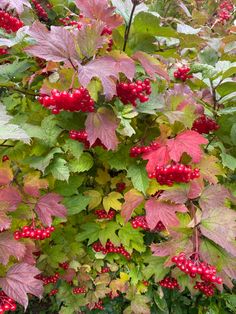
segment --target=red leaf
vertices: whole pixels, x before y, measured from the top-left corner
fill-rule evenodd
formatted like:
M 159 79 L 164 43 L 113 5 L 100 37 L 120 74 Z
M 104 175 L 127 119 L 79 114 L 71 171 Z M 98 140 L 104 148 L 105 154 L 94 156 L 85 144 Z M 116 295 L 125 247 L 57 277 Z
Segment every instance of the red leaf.
M 15 9 L 18 14 L 21 14 L 24 10 L 24 5 L 28 7 L 29 8 L 31 8 L 31 5 L 29 1 L 27 0 L 1 0 L 0 7 L 2 9 L 8 8 L 8 10 L 13 10 Z
M 147 201 L 145 205 L 146 213 L 146 218 L 148 225 L 150 229 L 154 229 L 159 221 L 163 221 L 162 222 L 166 229 L 169 229 L 169 227 L 176 226 L 180 223 L 179 222 L 176 215 L 176 212 L 186 212 L 189 210 L 183 205 L 179 205 L 167 203 L 155 198 L 152 198 Z
M 103 90 L 105 95 L 107 99 L 111 99 L 116 93 L 116 83 L 115 79 L 119 79 L 119 73 L 123 73 L 131 80 L 133 79 L 135 68 L 133 60 L 126 56 L 124 58 L 122 53 L 117 61 L 112 56 L 104 56 L 89 62 L 85 65 L 78 64 L 78 77 L 79 81 L 83 86 L 87 87 L 91 80 L 96 77 L 100 80 L 103 86 Z
M 67 214 L 67 210 L 64 205 L 63 205 L 58 202 L 61 202 L 63 198 L 59 195 L 55 193 L 50 193 L 40 198 L 35 207 L 35 211 L 36 211 L 39 218 L 44 225 L 49 226 L 52 224 L 52 216 L 61 217 L 61 218 L 65 218 Z
M 156 150 L 143 154 L 142 157 L 144 160 L 148 160 L 148 162 L 146 166 L 146 169 L 148 173 L 156 171 L 155 170 L 156 166 L 163 166 L 169 163 L 170 159 L 170 158 L 168 150 L 168 147 L 165 145 Z
M 126 222 L 130 219 L 134 210 L 143 202 L 144 199 L 143 194 L 134 189 L 132 189 L 126 193 L 125 194 L 124 196 L 125 202 L 122 206 L 121 215 L 124 218 Z
M 117 119 L 113 111 L 103 107 L 100 107 L 96 113 L 89 113 L 88 115 L 85 123 L 86 127 L 86 131 L 88 135 L 88 140 L 90 143 L 90 147 L 94 144 L 97 139 L 101 140 L 102 144 L 104 144 L 108 150 L 115 150 L 118 144 L 118 140 L 116 134 L 116 130 L 119 124 Z
M 108 1 L 106 0 L 75 0 L 75 2 L 80 11 L 86 16 L 84 17 L 88 17 L 92 19 L 96 19 L 102 21 L 108 26 L 113 29 L 117 27 L 122 24 L 123 20 L 123 19 L 120 15 L 116 14 L 114 14 L 114 7 L 109 6 Z
M 62 27 L 55 26 L 51 26 L 51 31 L 48 30 L 45 25 L 37 21 L 29 28 L 28 33 L 32 38 L 36 40 L 36 44 L 25 49 L 25 51 L 37 57 L 42 58 L 48 61 L 58 62 L 71 60 L 78 59 L 77 53 L 76 52 L 74 40 L 73 36 L 70 31 Z
M 17 258 L 17 259 L 21 259 L 24 256 L 26 248 L 25 247 L 23 244 L 15 240 L 12 234 L 13 233 L 7 232 L 2 232 L 4 233 L 0 233 L 0 263 L 1 263 L 6 266 L 9 260 L 10 256 L 13 256 Z
M 63 275 L 61 275 L 61 279 L 66 280 L 64 281 L 71 282 L 73 280 L 76 275 L 76 271 L 74 269 L 70 268 L 69 267 Z
M 20 203 L 21 203 L 22 198 L 17 189 L 11 186 L 10 186 L 0 190 L 0 205 L 4 206 L 4 210 L 7 211 L 15 211 Z
M 0 231 L 4 230 L 9 228 L 11 224 L 11 220 L 9 218 L 6 214 L 4 210 L 0 210 Z
M 198 163 L 201 159 L 202 155 L 202 151 L 200 147 L 201 144 L 207 144 L 208 140 L 206 139 L 196 131 L 188 130 L 177 135 L 175 138 L 168 140 L 167 144 L 169 149 L 169 153 L 172 160 L 179 162 L 183 153 L 187 153 L 192 159 L 193 162 Z
M 45 179 L 40 179 L 40 173 L 38 172 L 34 172 L 36 173 L 31 173 L 25 176 L 24 179 L 24 192 L 35 197 L 39 197 L 40 195 L 40 189 L 46 189 L 48 186 L 48 181 Z
M 29 240 L 26 243 L 25 241 L 25 246 L 26 248 L 24 256 L 21 258 L 21 262 L 27 263 L 27 264 L 31 265 L 35 265 L 36 263 L 35 256 L 32 254 L 37 251 L 36 246 L 35 248 L 35 243 L 33 241 Z
M 160 62 L 150 55 L 146 53 L 141 51 L 137 51 L 133 56 L 134 59 L 139 61 L 142 65 L 146 72 L 153 80 L 156 79 L 155 73 L 156 74 L 164 78 L 168 81 L 170 80 L 169 76 L 167 72 L 163 66 Z
M 24 263 L 19 263 L 10 268 L 7 273 L 5 278 L 0 278 L 0 284 L 3 290 L 8 296 L 16 301 L 20 304 L 26 309 L 28 305 L 28 300 L 27 293 L 33 294 L 33 295 L 38 297 L 42 297 L 43 291 L 43 282 L 34 278 L 37 275 L 41 272 L 35 267 L 31 265 Z

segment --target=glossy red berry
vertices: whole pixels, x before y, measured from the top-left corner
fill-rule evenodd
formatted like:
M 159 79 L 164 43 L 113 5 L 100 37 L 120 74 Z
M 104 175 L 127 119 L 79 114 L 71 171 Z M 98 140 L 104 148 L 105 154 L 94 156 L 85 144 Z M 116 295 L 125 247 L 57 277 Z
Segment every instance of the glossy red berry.
M 71 26 L 76 28 L 80 30 L 81 29 L 83 25 L 80 21 L 74 20 L 73 21 L 73 16 L 69 16 L 65 18 L 59 18 L 59 22 L 63 24 L 65 26 Z M 80 18 L 82 17 L 80 16 L 79 16 Z
M 184 82 L 188 79 L 192 78 L 194 76 L 190 74 L 189 75 L 190 69 L 190 68 L 186 66 L 185 66 L 178 68 L 174 73 L 174 77 L 177 79 L 179 79 L 183 81 Z
M 116 191 L 119 192 L 119 193 L 124 191 L 126 187 L 126 184 L 124 182 L 120 182 L 116 184 Z
M 0 314 L 2 314 L 8 311 L 16 311 L 17 306 L 16 305 L 15 301 L 11 298 L 6 295 L 4 291 L 1 290 L 0 293 Z
M 2 162 L 8 161 L 9 159 L 10 158 L 6 155 L 5 154 L 2 158 Z
M 150 229 L 147 223 L 146 218 L 145 216 L 137 216 L 131 220 L 132 227 L 135 229 L 137 228 L 141 228 L 146 231 L 156 232 L 160 232 L 166 229 L 165 228 L 165 227 L 161 221 L 158 222 L 156 226 L 153 230 L 150 230 Z
M 97 215 L 98 219 L 104 219 L 111 220 L 115 217 L 116 213 L 116 211 L 112 209 L 109 210 L 109 212 L 107 212 L 103 209 L 99 210 L 97 210 L 95 211 L 95 215 Z
M 178 289 L 180 288 L 178 282 L 175 278 L 169 277 L 165 277 L 164 279 L 159 282 L 159 285 L 166 288 L 171 289 Z
M 57 294 L 59 290 L 57 289 L 53 289 L 49 292 L 49 296 L 53 296 Z
M 132 157 L 134 158 L 139 156 L 140 155 L 153 151 L 157 150 L 160 146 L 157 142 L 153 141 L 155 142 L 151 142 L 149 145 L 145 146 L 133 146 L 130 150 L 130 157 Z
M 8 54 L 8 50 L 4 48 L 0 48 L 0 55 L 4 55 Z
M 204 115 L 202 115 L 194 121 L 192 128 L 192 130 L 196 131 L 201 134 L 208 134 L 211 132 L 213 132 L 219 129 L 219 125 L 216 122 L 216 121 L 207 116 L 203 114 Z
M 142 103 L 148 101 L 150 97 L 148 97 L 151 93 L 151 88 L 150 81 L 149 79 L 145 79 L 144 81 L 139 80 L 132 82 L 124 82 L 117 84 L 117 96 L 119 97 L 123 104 L 132 104 L 135 108 L 137 105 L 137 100 L 138 100 Z
M 39 19 L 46 21 L 48 20 L 48 14 L 38 1 L 34 0 L 32 0 L 33 6 L 34 4 L 35 11 Z
M 74 294 L 82 294 L 86 293 L 86 288 L 84 287 L 75 287 L 75 289 L 74 287 L 72 291 L 73 293 Z
M 70 130 L 69 135 L 70 138 L 74 140 L 76 140 L 84 144 L 84 148 L 86 149 L 93 148 L 99 146 L 103 148 L 103 149 L 107 149 L 106 148 L 99 139 L 96 140 L 92 146 L 90 146 L 90 144 L 88 140 L 88 136 L 86 131 L 84 130 L 77 131 L 75 130 Z
M 64 263 L 59 263 L 59 265 L 62 269 L 67 270 L 69 267 L 69 263 L 67 262 L 62 262 Z
M 45 276 L 41 274 L 40 274 L 34 277 L 37 279 L 43 281 L 43 285 L 54 284 L 56 284 L 59 279 L 59 275 L 60 274 L 56 273 L 53 275 L 49 276 Z
M 125 249 L 122 244 L 119 246 L 115 246 L 109 239 L 104 247 L 99 240 L 98 242 L 95 242 L 92 246 L 94 251 L 96 252 L 100 252 L 104 254 L 104 255 L 110 253 L 117 253 L 123 255 L 125 258 L 130 259 L 131 257 L 131 256 Z
M 194 289 L 198 290 L 200 291 L 208 297 L 210 297 L 214 295 L 216 287 L 213 283 L 207 282 L 199 282 L 197 281 L 194 287 Z
M 14 232 L 14 236 L 15 240 L 19 240 L 23 238 L 30 238 L 36 240 L 43 240 L 47 238 L 50 238 L 51 234 L 55 229 L 54 227 L 42 228 L 36 228 L 32 226 L 24 226 L 23 228 Z
M 8 33 L 9 33 L 18 31 L 20 28 L 24 26 L 23 22 L 17 18 L 9 14 L 9 13 L 2 10 L 0 10 L 0 28 L 6 29 L 4 30 Z

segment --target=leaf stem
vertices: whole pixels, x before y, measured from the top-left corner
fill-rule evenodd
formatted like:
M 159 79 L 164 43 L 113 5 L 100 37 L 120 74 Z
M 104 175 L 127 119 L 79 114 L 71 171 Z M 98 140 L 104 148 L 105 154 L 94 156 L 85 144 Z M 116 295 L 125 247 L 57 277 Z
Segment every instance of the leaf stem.
M 189 207 L 191 217 L 194 221 L 194 227 L 193 244 L 193 251 L 195 255 L 195 258 L 198 258 L 199 256 L 199 233 L 197 225 L 197 222 L 196 211 L 195 211 L 193 202 L 190 202 L 190 209 Z
M 131 26 L 133 18 L 134 13 L 135 11 L 135 9 L 137 5 L 134 1 L 130 16 L 128 24 L 126 27 L 125 31 L 124 40 L 123 51 L 125 52 L 129 36 Z

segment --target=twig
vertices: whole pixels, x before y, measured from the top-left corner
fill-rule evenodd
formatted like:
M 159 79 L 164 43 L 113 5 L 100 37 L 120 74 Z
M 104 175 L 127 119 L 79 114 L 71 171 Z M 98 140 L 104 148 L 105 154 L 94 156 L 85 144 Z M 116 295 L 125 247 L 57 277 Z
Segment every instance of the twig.
M 129 21 L 127 26 L 126 27 L 125 31 L 124 40 L 123 50 L 125 53 L 127 43 L 128 41 L 130 30 L 132 22 L 133 17 L 135 10 L 135 9 L 137 5 L 134 1 L 133 4 L 133 5 Z
M 70 58 L 68 59 L 74 70 L 77 72 L 77 69 Z

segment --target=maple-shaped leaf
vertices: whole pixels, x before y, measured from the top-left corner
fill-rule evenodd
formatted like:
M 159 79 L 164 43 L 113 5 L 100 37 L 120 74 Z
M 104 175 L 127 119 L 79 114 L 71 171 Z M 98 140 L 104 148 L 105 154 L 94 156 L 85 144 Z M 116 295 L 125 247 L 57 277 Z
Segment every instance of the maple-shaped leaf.
M 218 208 L 214 206 L 214 203 L 212 203 L 211 208 L 204 208 L 202 215 L 201 223 L 200 225 L 201 233 L 206 237 L 219 245 L 232 255 L 236 257 L 236 242 L 235 238 L 236 230 L 236 211 L 233 210 L 226 207 L 225 208 L 221 207 Z
M 62 27 L 55 26 L 51 26 L 51 30 L 49 31 L 46 26 L 38 21 L 36 21 L 32 25 L 27 32 L 36 42 L 36 44 L 27 48 L 24 50 L 34 56 L 50 61 L 58 62 L 72 60 L 79 60 L 76 52 L 74 39 L 72 33 L 68 30 Z
M 134 210 L 142 203 L 144 199 L 143 194 L 138 191 L 134 189 L 131 189 L 131 190 L 126 193 L 125 193 L 124 197 L 125 201 L 123 205 L 122 204 L 121 216 L 125 219 L 126 223 L 131 217 Z
M 225 204 L 226 200 L 227 199 L 231 200 L 234 204 L 236 202 L 236 198 L 232 196 L 232 195 L 228 189 L 221 185 L 217 184 L 218 185 L 212 185 L 205 188 L 200 198 L 199 203 L 202 210 L 210 210 L 213 208 L 225 208 Z
M 66 218 L 67 212 L 67 210 L 64 205 L 60 204 L 60 203 L 63 199 L 61 196 L 55 193 L 50 193 L 41 197 L 38 201 L 35 207 L 35 210 L 38 216 L 42 223 L 46 226 L 50 226 L 52 223 L 52 216 L 60 217 L 62 218 Z
M 0 4 L 0 8 L 3 9 L 7 8 L 9 10 L 13 10 L 15 9 L 18 14 L 21 14 L 24 10 L 24 6 L 31 8 L 31 4 L 30 4 L 29 0 L 1 0 Z
M 35 267 L 31 265 L 24 263 L 19 263 L 11 267 L 4 278 L 0 278 L 0 285 L 2 289 L 9 297 L 13 299 L 20 304 L 26 309 L 28 305 L 28 301 L 27 292 L 37 297 L 41 298 L 43 293 L 43 284 L 41 280 L 35 279 L 36 275 L 40 274 L 40 271 Z
M 136 294 L 134 298 L 134 299 L 131 300 L 131 305 L 130 305 L 132 313 L 141 314 L 149 314 L 151 313 L 150 306 L 150 298 L 144 295 Z
M 24 192 L 28 194 L 35 197 L 39 197 L 40 195 L 40 189 L 47 189 L 48 187 L 48 181 L 45 179 L 40 179 L 40 172 L 36 172 L 28 174 L 24 178 Z
M 134 72 L 134 64 L 133 60 L 127 57 L 123 58 L 125 62 L 121 62 L 122 57 L 118 60 L 110 56 L 105 56 L 96 59 L 89 62 L 85 65 L 78 64 L 78 77 L 79 81 L 83 86 L 87 87 L 90 82 L 93 78 L 97 78 L 101 81 L 103 88 L 103 92 L 108 100 L 112 98 L 116 93 L 116 81 L 119 77 L 119 73 L 124 73 L 128 79 L 132 80 Z
M 200 173 L 202 177 L 210 183 L 212 184 L 216 184 L 218 183 L 218 179 L 217 177 L 218 175 L 223 176 L 225 176 L 222 166 L 219 163 L 218 157 L 211 155 L 212 156 L 204 155 L 201 160 L 199 164 L 197 165 L 200 170 Z
M 121 272 L 120 273 L 120 278 L 115 279 L 110 282 L 110 285 L 109 285 L 112 290 L 112 293 L 117 293 L 117 291 L 123 293 L 124 293 L 128 290 L 129 286 L 129 275 L 125 273 Z
M 115 150 L 117 147 L 118 143 L 118 139 L 116 135 L 116 130 L 119 124 L 117 119 L 113 111 L 104 107 L 100 107 L 95 113 L 89 113 L 86 120 L 85 124 L 86 128 L 86 131 L 88 135 L 88 140 L 91 147 L 94 143 L 98 138 L 102 143 L 109 150 Z
M 115 8 L 110 6 L 108 0 L 75 0 L 76 5 L 79 9 L 84 15 L 84 16 L 89 18 L 98 20 L 103 21 L 106 25 L 112 29 L 117 27 L 122 24 L 123 20 L 123 18 L 119 15 L 114 13 Z
M 182 132 L 175 137 L 175 138 L 168 140 L 167 145 L 169 149 L 169 154 L 172 160 L 179 162 L 183 153 L 187 153 L 192 159 L 193 163 L 197 163 L 201 160 L 202 154 L 202 150 L 200 146 L 200 145 L 209 143 L 208 142 L 208 140 L 202 136 L 202 135 L 195 131 L 189 130 Z
M 15 211 L 20 203 L 22 199 L 21 196 L 18 191 L 15 187 L 10 186 L 8 187 L 3 188 L 5 189 L 0 190 L 0 206 L 3 206 L 6 212 L 7 211 Z
M 8 232 L 2 232 L 4 233 L 0 233 L 0 263 L 1 263 L 6 266 L 9 260 L 10 256 L 14 256 L 15 257 L 19 260 L 20 259 L 24 256 L 26 248 L 25 245 L 15 240 L 12 233 Z
M 139 61 L 148 75 L 154 80 L 156 79 L 156 74 L 164 78 L 168 81 L 170 80 L 169 76 L 164 66 L 156 59 L 150 55 L 146 53 L 141 51 L 137 51 L 133 56 L 133 59 Z
M 146 167 L 147 172 L 150 173 L 154 172 L 156 168 L 156 166 L 163 166 L 169 163 L 170 159 L 169 151 L 167 146 L 165 145 L 162 146 L 156 150 L 151 151 L 142 155 L 142 159 L 147 160 L 148 160 Z
M 10 167 L 10 163 L 8 162 L 4 162 L 0 167 L 0 186 L 2 185 L 6 185 L 10 183 L 13 179 L 13 172 L 11 168 Z
M 105 24 L 103 22 L 99 21 L 92 21 L 91 23 L 87 24 L 85 24 L 83 28 L 77 33 L 77 43 L 76 47 L 80 57 L 83 58 L 83 56 L 87 57 L 88 58 L 93 57 L 99 48 L 102 48 L 107 41 L 106 37 L 101 35 Z
M 2 231 L 8 229 L 9 229 L 10 225 L 11 225 L 11 221 L 9 217 L 6 214 L 5 210 L 1 209 L 0 210 L 0 231 Z
M 176 212 L 186 212 L 189 210 L 183 205 L 179 205 L 159 200 L 155 198 L 151 198 L 146 202 L 145 206 L 146 214 L 146 218 L 148 225 L 151 229 L 155 229 L 156 226 L 159 221 L 163 221 L 162 222 L 166 229 L 169 229 L 171 227 L 176 226 L 180 223 L 176 215 Z

